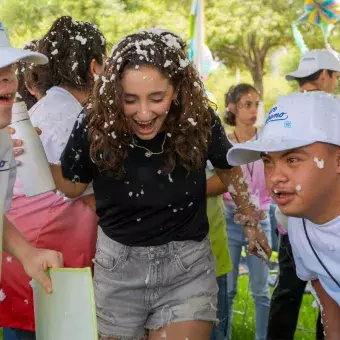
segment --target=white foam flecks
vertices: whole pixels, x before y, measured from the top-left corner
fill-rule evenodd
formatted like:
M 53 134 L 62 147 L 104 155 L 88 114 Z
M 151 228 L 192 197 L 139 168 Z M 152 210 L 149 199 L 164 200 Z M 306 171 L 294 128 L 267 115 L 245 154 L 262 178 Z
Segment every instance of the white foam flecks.
M 198 125 L 197 124 L 197 122 L 195 122 L 193 118 L 188 118 L 188 121 L 194 126 Z
M 6 295 L 2 289 L 0 289 L 0 302 L 4 301 L 6 299 Z
M 139 218 L 138 217 L 137 222 L 140 222 L 141 220 L 141 218 Z
M 324 167 L 324 160 L 320 159 L 319 159 L 316 157 L 314 157 L 314 161 L 319 169 L 323 169 Z
M 80 182 L 80 177 L 78 175 L 74 175 L 74 177 L 73 181 L 76 182 Z
M 7 260 L 8 263 L 11 263 L 13 259 L 11 256 L 7 256 L 6 260 Z
M 57 44 L 57 42 L 52 42 L 52 45 L 54 48 Z
M 193 85 L 196 87 L 199 87 L 199 84 L 195 81 Z
M 78 34 L 75 38 L 75 40 L 77 40 L 82 44 L 80 45 L 85 45 L 87 41 L 87 38 L 85 38 L 79 35 Z
M 129 192 L 129 196 L 132 197 L 133 193 L 134 192 Z
M 78 64 L 78 62 L 74 62 L 72 66 L 72 71 L 73 71 L 77 68 Z
M 110 81 L 114 81 L 116 76 L 114 75 L 116 74 L 112 74 L 110 78 Z
M 302 186 L 300 184 L 296 186 L 296 190 L 299 191 L 303 190 L 302 189 Z
M 235 188 L 231 183 L 228 187 L 228 192 L 231 194 L 236 194 L 236 192 Z
M 58 53 L 58 49 L 56 49 L 52 51 L 51 54 L 53 55 L 57 55 Z
M 173 183 L 173 178 L 172 180 L 171 174 L 168 174 L 168 176 L 169 182 Z
M 163 172 L 160 170 L 158 170 L 157 173 L 159 175 Z
M 109 104 L 112 105 L 114 101 L 113 100 L 109 100 Z
M 181 68 L 184 68 L 188 66 L 189 62 L 189 61 L 188 59 L 184 59 L 184 60 L 180 58 L 179 59 L 179 63 Z
M 110 82 L 103 76 L 102 77 L 102 82 L 103 82 L 99 92 L 100 96 L 101 95 L 105 92 L 104 91 L 106 84 L 106 83 Z
M 189 207 L 191 207 L 193 204 L 193 202 L 190 202 L 188 206 Z
M 113 139 L 116 139 L 117 137 L 114 131 L 113 133 L 112 131 L 111 135 Z
M 141 192 L 141 195 L 144 195 L 144 190 L 142 188 Z
M 104 127 L 105 129 L 109 127 L 109 124 L 106 122 L 105 121 Z
M 177 209 L 173 209 L 173 212 L 176 213 L 177 211 Z
M 181 49 L 181 45 L 178 43 L 177 38 L 170 34 L 168 34 L 164 36 L 166 39 L 166 43 L 168 47 L 172 48 Z
M 166 60 L 163 66 L 165 68 L 169 67 L 172 63 L 172 61 L 168 60 Z

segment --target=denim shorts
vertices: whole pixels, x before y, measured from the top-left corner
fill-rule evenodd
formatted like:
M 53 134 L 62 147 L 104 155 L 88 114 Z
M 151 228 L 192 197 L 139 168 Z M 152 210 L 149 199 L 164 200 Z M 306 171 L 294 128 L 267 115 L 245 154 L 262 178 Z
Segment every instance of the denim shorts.
M 216 261 L 211 249 L 210 241 L 206 238 L 201 242 L 192 241 L 174 242 L 159 246 L 151 247 L 129 247 L 108 238 L 99 227 L 97 250 L 95 258 L 94 279 L 95 296 L 97 311 L 98 330 L 101 340 L 112 337 L 122 340 L 136 340 L 144 337 L 148 329 L 158 329 L 174 322 L 201 321 L 216 322 L 217 298 L 218 288 L 216 280 Z

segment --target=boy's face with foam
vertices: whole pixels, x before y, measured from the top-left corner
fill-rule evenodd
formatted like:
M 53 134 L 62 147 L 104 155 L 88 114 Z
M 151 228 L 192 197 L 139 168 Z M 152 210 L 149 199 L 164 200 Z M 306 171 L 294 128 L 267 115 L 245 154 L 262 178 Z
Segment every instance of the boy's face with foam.
M 7 66 L 9 67 L 0 68 L 0 129 L 4 128 L 10 124 L 12 117 L 12 107 L 14 102 L 17 89 L 18 85 L 18 81 L 15 74 L 14 66 Z
M 308 146 L 286 151 L 262 153 L 261 157 L 264 163 L 266 184 L 268 189 L 281 211 L 288 216 L 299 217 L 303 217 L 308 219 L 315 223 L 322 224 L 328 221 L 328 217 L 332 219 L 335 218 L 326 214 L 330 214 L 330 206 L 339 205 L 340 199 L 335 198 L 340 185 L 338 185 L 340 170 L 340 154 L 339 147 L 323 143 L 315 143 Z

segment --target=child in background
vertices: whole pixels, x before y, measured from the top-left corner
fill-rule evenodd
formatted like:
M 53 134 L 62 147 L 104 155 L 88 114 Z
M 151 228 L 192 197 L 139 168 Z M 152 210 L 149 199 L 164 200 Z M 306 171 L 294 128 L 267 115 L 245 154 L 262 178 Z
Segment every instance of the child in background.
M 258 107 L 260 98 L 256 89 L 252 86 L 248 84 L 238 84 L 230 89 L 225 96 L 226 116 L 226 123 L 235 128 L 228 136 L 229 141 L 234 145 L 257 139 L 259 132 L 255 125 L 257 118 Z M 266 340 L 268 318 L 270 301 L 269 284 L 268 280 L 269 270 L 268 266 L 258 258 L 248 254 L 246 258 L 249 271 L 250 286 L 255 306 L 256 316 L 256 340 Z M 233 267 L 232 271 L 228 275 L 228 298 L 229 318 L 228 337 L 231 338 L 233 307 L 235 297 L 237 293 L 237 286 L 239 274 L 239 266 L 242 249 L 247 243 L 246 237 L 240 225 L 234 221 L 234 215 L 235 205 L 232 200 L 230 194 L 224 194 L 225 201 L 229 246 Z M 261 221 L 261 227 L 267 238 L 270 245 L 271 242 L 271 227 L 269 213 L 271 198 L 265 186 L 263 170 L 263 164 L 260 160 L 241 167 L 250 189 L 251 198 L 254 204 L 266 213 L 267 217 Z

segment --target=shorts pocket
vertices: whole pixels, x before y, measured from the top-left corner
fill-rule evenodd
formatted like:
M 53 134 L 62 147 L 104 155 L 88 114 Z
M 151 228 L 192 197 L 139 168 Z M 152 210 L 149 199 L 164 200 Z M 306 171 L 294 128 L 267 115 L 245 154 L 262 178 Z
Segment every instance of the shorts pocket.
M 108 272 L 112 272 L 116 271 L 119 267 L 121 265 L 123 256 L 118 254 L 115 257 L 111 255 L 109 255 L 105 252 L 102 249 L 98 248 L 95 256 L 94 263 L 96 267 L 103 270 Z
M 184 272 L 189 272 L 195 267 L 202 263 L 206 262 L 208 267 L 208 257 L 210 256 L 211 250 L 210 244 L 208 240 L 204 240 L 185 252 L 181 253 L 175 255 L 176 261 L 180 269 Z M 202 271 L 204 270 L 202 267 Z

